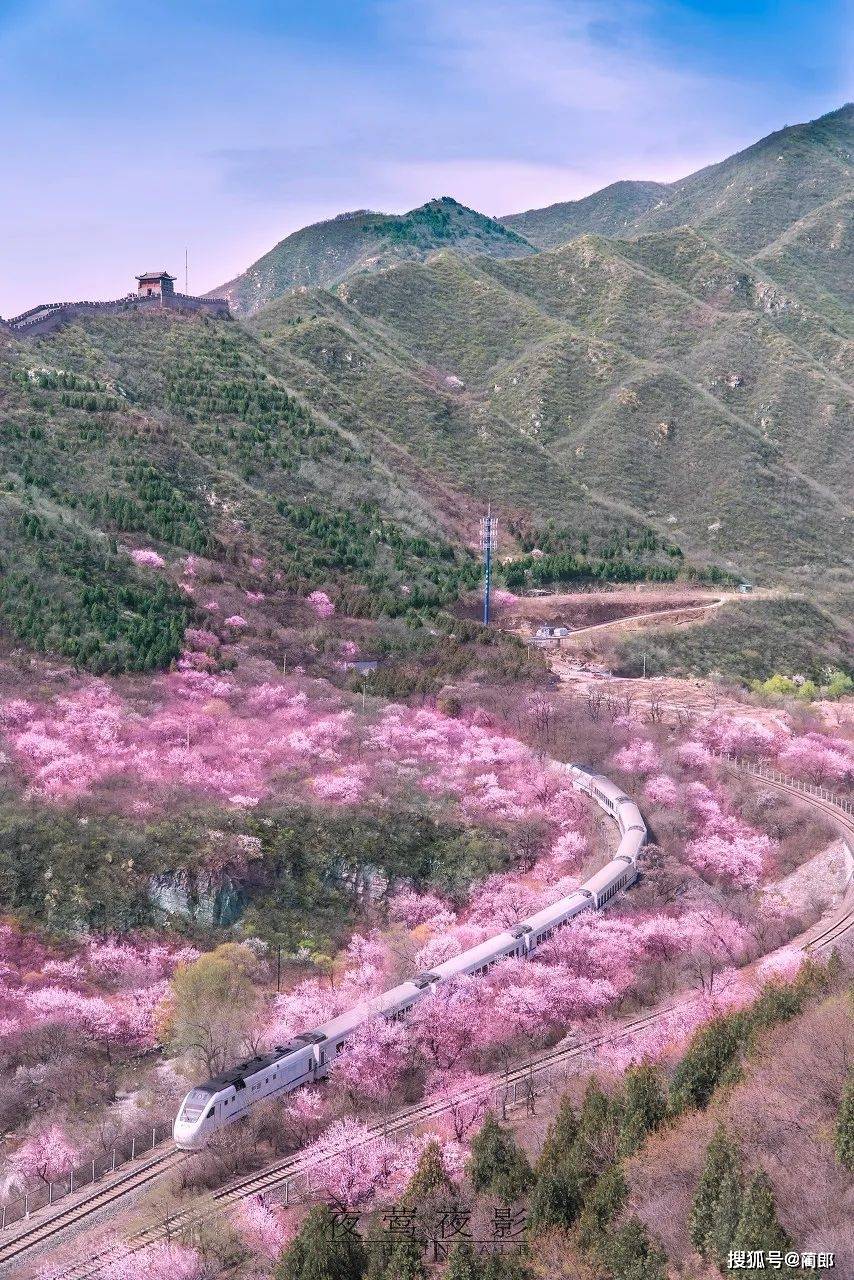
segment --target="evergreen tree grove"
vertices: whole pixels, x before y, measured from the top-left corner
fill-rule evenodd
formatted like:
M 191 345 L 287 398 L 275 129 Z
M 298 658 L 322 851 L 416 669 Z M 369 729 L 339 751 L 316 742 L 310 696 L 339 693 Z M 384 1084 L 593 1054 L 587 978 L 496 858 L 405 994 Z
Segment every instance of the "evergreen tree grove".
M 779 1251 L 783 1253 L 790 1249 L 792 1242 L 778 1220 L 771 1183 L 764 1171 L 760 1171 L 753 1178 L 745 1194 L 741 1215 L 730 1247 L 734 1250 L 766 1254 L 770 1251 Z M 767 1269 L 763 1267 L 740 1270 L 746 1280 L 765 1280 Z M 783 1280 L 795 1280 L 802 1272 L 783 1266 L 773 1272 Z
M 676 1112 L 692 1107 L 705 1108 L 717 1088 L 723 1084 L 733 1082 L 737 1077 L 744 1038 L 743 1020 L 737 1014 L 715 1018 L 695 1033 L 684 1056 L 677 1066 L 671 1086 L 671 1103 Z
M 615 1231 L 609 1234 L 603 1243 L 601 1251 L 614 1280 L 666 1280 L 666 1253 L 651 1238 L 645 1226 L 637 1218 L 631 1218 Z
M 740 1154 L 724 1128 L 720 1125 L 708 1146 L 704 1168 L 695 1193 L 689 1219 L 689 1229 L 692 1242 L 700 1254 L 720 1262 L 729 1250 L 741 1213 L 743 1189 Z
M 849 1076 L 839 1109 L 835 1131 L 835 1148 L 838 1161 L 849 1171 L 854 1173 L 854 1071 Z
M 530 1166 L 523 1152 L 519 1149 L 511 1132 L 499 1125 L 492 1113 L 488 1113 L 483 1125 L 473 1141 L 469 1173 L 474 1190 L 480 1192 L 492 1192 L 506 1203 L 511 1204 L 520 1198 L 530 1185 L 532 1174 Z
M 569 1097 L 563 1096 L 556 1117 L 550 1126 L 537 1165 L 538 1172 L 552 1167 L 561 1159 L 568 1155 L 578 1135 L 578 1119 Z
M 628 1196 L 628 1188 L 622 1169 L 618 1163 L 606 1169 L 586 1195 L 578 1226 L 579 1242 L 584 1249 L 595 1249 L 616 1216 L 624 1206 Z
M 540 1171 L 529 1200 L 528 1225 L 532 1231 L 541 1231 L 553 1227 L 571 1227 L 576 1220 L 582 1207 L 582 1197 L 578 1174 L 571 1156 L 564 1156 L 551 1167 Z
M 444 1273 L 443 1280 L 481 1280 L 482 1270 L 479 1260 L 470 1242 L 466 1241 L 460 1241 L 453 1246 L 449 1254 L 447 1263 Z
M 362 1280 L 365 1269 L 365 1254 L 360 1238 L 345 1232 L 336 1222 L 329 1208 L 323 1204 L 312 1209 L 303 1223 L 298 1234 L 285 1251 L 275 1271 L 276 1280 Z
M 652 1066 L 642 1065 L 627 1072 L 619 1134 L 620 1151 L 622 1155 L 630 1155 L 642 1145 L 647 1135 L 660 1127 L 667 1114 L 667 1097 L 659 1074 Z

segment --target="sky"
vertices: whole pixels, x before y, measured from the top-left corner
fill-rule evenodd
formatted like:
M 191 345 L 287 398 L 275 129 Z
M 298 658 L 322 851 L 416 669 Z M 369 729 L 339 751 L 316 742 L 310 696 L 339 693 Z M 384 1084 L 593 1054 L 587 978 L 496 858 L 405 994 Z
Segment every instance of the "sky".
M 184 254 L 189 251 L 189 292 L 201 293 L 228 280 L 298 227 L 356 207 L 400 212 L 446 194 L 494 216 L 585 195 L 621 177 L 672 181 L 781 127 L 819 116 L 851 99 L 854 16 L 850 0 L 0 0 L 0 100 L 4 188 L 0 208 L 0 315 L 11 316 L 40 302 L 121 296 L 143 270 L 169 268 L 184 288 Z

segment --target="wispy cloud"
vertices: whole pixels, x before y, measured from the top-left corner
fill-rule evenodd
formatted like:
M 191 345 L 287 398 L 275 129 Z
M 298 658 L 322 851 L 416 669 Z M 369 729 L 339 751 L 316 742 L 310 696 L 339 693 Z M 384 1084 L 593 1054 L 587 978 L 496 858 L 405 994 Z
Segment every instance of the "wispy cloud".
M 494 214 L 575 197 L 620 177 L 675 178 L 781 125 L 834 107 L 835 67 L 845 61 L 836 0 L 817 0 L 808 17 L 812 40 L 807 58 L 798 0 L 767 0 L 767 18 L 675 0 L 318 0 L 307 6 L 268 0 L 132 0 L 0 0 L 0 113 L 15 125 L 4 136 L 4 174 L 9 190 L 0 213 L 0 313 L 8 314 L 47 296 L 122 293 L 140 264 L 179 261 L 188 242 L 199 289 L 220 283 L 297 226 L 355 206 L 402 210 L 442 193 Z M 756 58 L 755 49 L 773 40 L 775 57 Z

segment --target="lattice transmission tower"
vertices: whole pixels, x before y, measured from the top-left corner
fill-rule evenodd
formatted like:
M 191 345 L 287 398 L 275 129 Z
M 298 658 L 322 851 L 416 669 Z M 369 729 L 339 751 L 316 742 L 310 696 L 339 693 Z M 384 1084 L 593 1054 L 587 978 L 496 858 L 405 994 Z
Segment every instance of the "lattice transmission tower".
M 490 506 L 487 513 L 481 520 L 481 547 L 483 555 L 483 621 L 486 626 L 490 623 L 492 561 L 497 545 L 497 536 L 498 524 L 497 517 L 492 516 Z

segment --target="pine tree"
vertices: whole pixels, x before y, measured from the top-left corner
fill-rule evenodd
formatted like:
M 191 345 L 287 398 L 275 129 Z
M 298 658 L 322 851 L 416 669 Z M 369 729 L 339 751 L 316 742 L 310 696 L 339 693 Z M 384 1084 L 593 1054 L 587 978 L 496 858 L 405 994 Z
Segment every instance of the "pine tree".
M 401 1198 L 401 1207 L 417 1211 L 419 1224 L 423 1229 L 425 1238 L 437 1235 L 442 1220 L 450 1209 L 456 1207 L 459 1197 L 456 1189 L 445 1168 L 438 1142 L 430 1141 L 421 1154 L 418 1166 Z
M 647 1135 L 660 1127 L 667 1115 L 667 1103 L 665 1091 L 658 1072 L 650 1066 L 643 1065 L 627 1072 L 619 1134 L 620 1151 L 622 1155 L 630 1155 L 642 1145 Z
M 854 1172 L 854 1071 L 849 1077 L 841 1102 L 835 1130 L 835 1148 L 838 1160 L 847 1170 Z
M 569 1227 L 574 1224 L 581 1210 L 583 1197 L 577 1170 L 572 1155 L 567 1155 L 539 1173 L 530 1198 L 527 1219 L 529 1228 L 537 1233 L 553 1227 Z
M 519 1149 L 511 1132 L 499 1125 L 493 1114 L 488 1113 L 483 1125 L 473 1140 L 469 1174 L 474 1190 L 480 1192 L 492 1192 L 506 1203 L 511 1204 L 520 1198 L 530 1184 L 532 1176 L 531 1168 L 523 1152 Z
M 554 1120 L 550 1126 L 537 1164 L 537 1171 L 541 1172 L 558 1163 L 567 1156 L 576 1140 L 579 1129 L 579 1122 L 569 1096 L 564 1096 Z
M 725 1259 L 737 1227 L 743 1203 L 743 1183 L 740 1153 L 723 1126 L 719 1126 L 708 1146 L 704 1168 L 695 1193 L 689 1219 L 689 1232 L 695 1248 L 705 1257 L 711 1257 L 719 1262 Z
M 362 1280 L 365 1269 L 365 1256 L 361 1239 L 346 1232 L 337 1224 L 328 1206 L 320 1205 L 313 1208 L 303 1223 L 298 1234 L 286 1250 L 276 1269 L 276 1280 Z
M 438 1195 L 450 1196 L 454 1194 L 454 1186 L 446 1170 L 438 1142 L 432 1139 L 424 1148 L 415 1172 L 410 1180 L 401 1202 L 420 1205 L 428 1198 Z
M 671 1086 L 671 1103 L 674 1111 L 680 1112 L 690 1107 L 705 1108 L 717 1088 L 723 1084 L 731 1083 L 737 1078 L 744 1033 L 743 1020 L 737 1014 L 714 1019 L 694 1034 L 687 1051 L 676 1069 Z
M 617 1128 L 619 1116 L 619 1106 L 612 1103 L 593 1077 L 588 1083 L 578 1120 L 578 1133 L 575 1144 L 579 1172 L 583 1183 L 590 1185 L 605 1170 L 609 1167 L 617 1156 Z
M 420 1246 L 414 1242 L 408 1241 L 403 1241 L 394 1245 L 387 1258 L 382 1274 L 383 1280 L 426 1280 L 427 1273 L 423 1258 L 423 1252 Z
M 753 1177 L 744 1197 L 741 1215 L 733 1237 L 732 1250 L 758 1253 L 765 1255 L 770 1251 L 786 1252 L 791 1249 L 792 1242 L 778 1220 L 771 1183 L 764 1171 L 760 1171 Z M 749 1268 L 739 1272 L 747 1280 L 764 1280 L 768 1272 L 764 1268 Z M 773 1272 L 783 1280 L 796 1280 L 799 1272 L 785 1266 Z
M 605 1238 L 601 1252 L 615 1280 L 666 1280 L 667 1256 L 663 1249 L 651 1239 L 645 1226 L 637 1218 L 632 1218 Z
M 526 1280 L 527 1272 L 519 1254 L 491 1253 L 481 1263 L 481 1280 Z
M 599 1178 L 591 1190 L 587 1193 L 578 1226 L 579 1243 L 586 1249 L 594 1248 L 602 1238 L 614 1218 L 624 1206 L 628 1196 L 628 1187 L 620 1165 L 616 1163 L 606 1170 Z
M 478 1258 L 470 1242 L 466 1241 L 460 1241 L 454 1245 L 449 1254 L 443 1277 L 443 1280 L 482 1280 L 482 1269 Z

